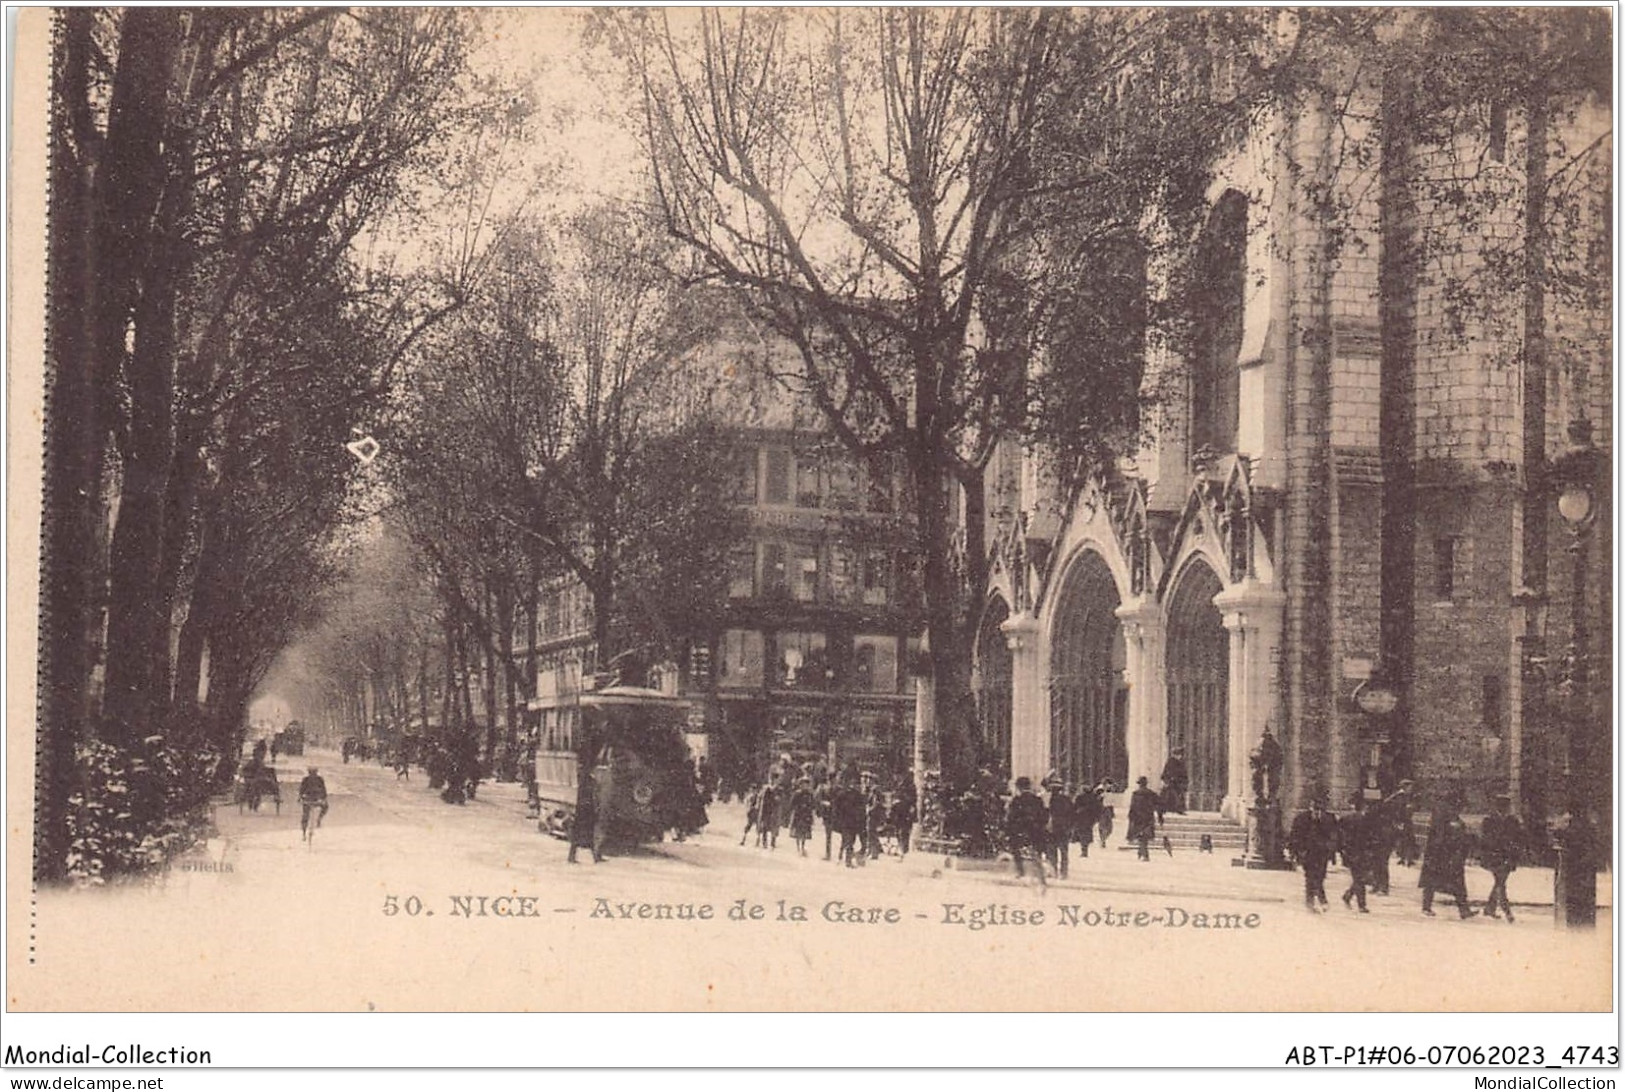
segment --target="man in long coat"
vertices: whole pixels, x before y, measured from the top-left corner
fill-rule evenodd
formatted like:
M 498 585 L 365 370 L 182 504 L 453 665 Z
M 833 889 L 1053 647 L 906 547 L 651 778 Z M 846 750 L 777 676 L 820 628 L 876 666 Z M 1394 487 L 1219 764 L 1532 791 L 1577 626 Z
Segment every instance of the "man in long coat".
M 1436 891 L 1454 897 L 1460 917 L 1464 919 L 1474 916 L 1466 892 L 1465 867 L 1470 847 L 1469 834 L 1454 802 L 1446 801 L 1438 806 L 1433 815 L 1423 856 L 1419 885 L 1423 893 L 1422 912 L 1428 916 L 1435 916 L 1432 907 Z
M 1077 794 L 1074 801 L 1073 825 L 1074 836 L 1079 843 L 1080 857 L 1088 857 L 1090 846 L 1095 836 L 1095 828 L 1100 816 L 1101 805 L 1100 790 L 1084 785 Z
M 1189 774 L 1182 747 L 1175 746 L 1171 751 L 1161 774 L 1163 786 L 1161 806 L 1161 811 L 1182 814 L 1186 813 L 1186 798 L 1189 782 Z
M 1480 863 L 1493 876 L 1493 886 L 1483 912 L 1490 917 L 1498 917 L 1497 908 L 1502 909 L 1509 924 L 1514 919 L 1507 893 L 1506 884 L 1511 871 L 1515 870 L 1521 853 L 1523 833 L 1519 820 L 1508 811 L 1511 796 L 1497 793 L 1492 799 L 1492 812 L 1483 820 L 1480 839 Z
M 1323 912 L 1328 902 L 1324 887 L 1327 870 L 1338 849 L 1337 819 L 1325 809 L 1324 792 L 1312 793 L 1308 808 L 1294 818 L 1289 837 L 1289 845 L 1293 856 L 1304 872 L 1306 906 L 1313 911 Z
M 1128 818 L 1128 840 L 1137 843 L 1138 858 L 1143 861 L 1150 861 L 1149 844 L 1155 834 L 1160 802 L 1159 794 L 1149 788 L 1148 778 L 1142 775 L 1137 782 L 1137 787 L 1130 799 Z
M 1051 773 L 1044 786 L 1048 793 L 1047 805 L 1048 825 L 1046 834 L 1045 853 L 1053 872 L 1061 878 L 1067 878 L 1069 870 L 1069 844 L 1074 834 L 1075 810 L 1073 797 L 1057 774 Z
M 835 831 L 840 837 L 840 855 L 846 867 L 855 867 L 854 854 L 857 838 L 864 828 L 866 818 L 864 796 L 851 780 L 843 776 L 838 778 L 832 797 L 832 814 Z
M 1352 800 L 1353 812 L 1338 821 L 1339 848 L 1350 876 L 1350 886 L 1342 895 L 1343 905 L 1351 907 L 1357 904 L 1359 913 L 1368 913 L 1367 888 L 1372 879 L 1375 853 L 1379 844 L 1386 853 L 1385 835 L 1381 828 L 1381 817 L 1377 810 L 1366 808 L 1363 794 L 1357 791 Z
M 1031 778 L 1019 777 L 1015 783 L 1016 793 L 1010 801 L 1006 814 L 1006 832 L 1017 876 L 1024 876 L 1023 856 L 1031 851 L 1040 883 L 1046 882 L 1043 860 L 1043 850 L 1046 838 L 1047 816 L 1044 802 L 1034 793 Z

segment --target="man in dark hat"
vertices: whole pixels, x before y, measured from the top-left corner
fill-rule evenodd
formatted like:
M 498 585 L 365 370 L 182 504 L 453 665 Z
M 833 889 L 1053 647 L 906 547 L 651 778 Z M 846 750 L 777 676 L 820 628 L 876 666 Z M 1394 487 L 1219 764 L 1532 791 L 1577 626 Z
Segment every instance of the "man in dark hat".
M 1184 814 L 1186 810 L 1186 797 L 1189 781 L 1189 776 L 1183 748 L 1175 745 L 1171 750 L 1161 775 L 1163 789 L 1161 807 L 1162 811 Z
M 840 855 L 845 867 L 856 867 L 854 856 L 856 841 L 863 829 L 866 821 L 864 796 L 856 784 L 856 776 L 843 775 L 837 779 L 832 798 L 832 814 L 835 830 L 840 838 Z
M 1101 847 L 1105 848 L 1114 829 L 1115 817 L 1115 806 L 1104 798 L 1109 794 L 1116 794 L 1118 790 L 1114 782 L 1109 778 L 1096 786 L 1094 791 L 1099 805 L 1097 820 Z
M 1008 805 L 1006 816 L 1006 831 L 1017 876 L 1024 876 L 1023 856 L 1031 853 L 1040 884 L 1047 884 L 1043 862 L 1043 849 L 1047 819 L 1044 802 L 1034 793 L 1031 778 L 1023 776 L 1015 781 L 1016 793 Z
M 1073 836 L 1075 813 L 1073 797 L 1056 771 L 1052 771 L 1043 784 L 1047 793 L 1046 806 L 1048 825 L 1046 832 L 1045 851 L 1052 872 L 1060 878 L 1067 879 L 1069 868 L 1069 844 Z
M 1091 789 L 1086 783 L 1076 795 L 1073 804 L 1073 832 L 1079 846 L 1080 857 L 1088 857 L 1091 844 L 1094 840 L 1096 825 L 1100 817 L 1102 788 Z
M 1509 812 L 1510 796 L 1503 793 L 1491 797 L 1492 812 L 1483 820 L 1480 837 L 1480 863 L 1493 876 L 1493 887 L 1483 909 L 1487 917 L 1500 917 L 1496 909 L 1503 911 L 1508 922 L 1514 921 L 1506 887 L 1510 872 L 1516 869 L 1523 837 L 1520 821 Z
M 1436 806 L 1429 826 L 1428 837 L 1423 856 L 1419 884 L 1423 893 L 1422 912 L 1429 917 L 1434 916 L 1433 905 L 1435 894 L 1441 892 L 1452 896 L 1462 920 L 1474 916 L 1466 892 L 1465 865 L 1470 847 L 1470 836 L 1460 815 L 1459 796 L 1452 790 Z
M 1372 877 L 1372 863 L 1375 847 L 1382 842 L 1383 834 L 1377 827 L 1377 813 L 1366 809 L 1364 795 L 1356 790 L 1351 802 L 1353 812 L 1337 821 L 1341 855 L 1350 875 L 1350 887 L 1341 895 L 1345 907 L 1357 905 L 1359 913 L 1368 913 L 1367 900 L 1367 887 Z
M 1295 860 L 1303 870 L 1306 907 L 1313 911 L 1324 912 L 1328 902 L 1324 887 L 1327 870 L 1338 849 L 1337 819 L 1325 809 L 1326 793 L 1323 788 L 1317 788 L 1310 793 L 1309 807 L 1294 818 L 1289 837 L 1289 847 Z
M 1149 844 L 1155 835 L 1160 799 L 1157 793 L 1149 788 L 1148 777 L 1142 776 L 1137 779 L 1137 788 L 1130 797 L 1127 838 L 1137 844 L 1138 856 L 1141 861 L 1150 861 Z

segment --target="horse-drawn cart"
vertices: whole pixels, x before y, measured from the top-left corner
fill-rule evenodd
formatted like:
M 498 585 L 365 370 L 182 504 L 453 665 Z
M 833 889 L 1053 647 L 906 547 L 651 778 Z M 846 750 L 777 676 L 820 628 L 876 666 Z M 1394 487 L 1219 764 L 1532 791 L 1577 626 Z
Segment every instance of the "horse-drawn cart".
M 264 799 L 268 797 L 274 802 L 276 813 L 280 815 L 281 793 L 274 767 L 263 766 L 257 767 L 248 766 L 238 772 L 233 785 L 233 802 L 237 804 L 240 813 L 247 811 L 258 812 Z

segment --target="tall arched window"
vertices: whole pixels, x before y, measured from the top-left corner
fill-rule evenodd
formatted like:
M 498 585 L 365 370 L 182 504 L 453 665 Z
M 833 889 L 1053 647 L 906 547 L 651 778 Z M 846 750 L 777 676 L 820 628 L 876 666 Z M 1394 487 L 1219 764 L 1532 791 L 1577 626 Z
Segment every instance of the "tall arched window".
M 1219 199 L 1200 238 L 1193 265 L 1190 298 L 1193 337 L 1190 347 L 1190 451 L 1193 455 L 1204 448 L 1217 453 L 1230 453 L 1236 446 L 1240 388 L 1238 367 L 1243 337 L 1247 258 L 1247 197 L 1231 189 Z

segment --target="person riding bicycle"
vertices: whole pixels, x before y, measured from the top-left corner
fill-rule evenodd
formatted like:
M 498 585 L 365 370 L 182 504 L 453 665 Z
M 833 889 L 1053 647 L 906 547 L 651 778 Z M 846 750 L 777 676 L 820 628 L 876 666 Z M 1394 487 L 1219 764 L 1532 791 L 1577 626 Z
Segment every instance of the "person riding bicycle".
M 308 767 L 308 773 L 301 781 L 298 793 L 300 802 L 303 806 L 302 828 L 308 820 L 310 808 L 319 807 L 317 819 L 318 826 L 328 810 L 328 795 L 325 781 L 319 776 L 318 767 Z

